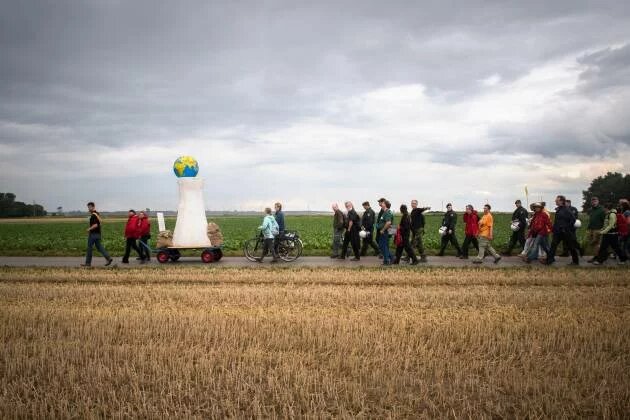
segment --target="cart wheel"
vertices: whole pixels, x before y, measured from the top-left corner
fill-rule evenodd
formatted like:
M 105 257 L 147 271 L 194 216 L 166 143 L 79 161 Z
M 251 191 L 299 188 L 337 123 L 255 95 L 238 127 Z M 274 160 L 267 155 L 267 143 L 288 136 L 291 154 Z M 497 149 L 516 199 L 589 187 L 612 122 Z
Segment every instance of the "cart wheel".
M 201 255 L 201 258 L 202 262 L 207 263 L 211 263 L 215 260 L 215 256 L 213 252 L 209 250 L 204 250 Z
M 169 261 L 170 256 L 168 252 L 166 251 L 159 251 L 156 257 L 159 263 L 165 263 Z
M 215 261 L 219 261 L 222 258 L 223 254 L 221 249 L 216 249 L 211 252 L 213 252 Z
M 170 258 L 172 262 L 178 261 L 181 255 L 179 251 L 177 250 L 172 250 L 170 254 Z

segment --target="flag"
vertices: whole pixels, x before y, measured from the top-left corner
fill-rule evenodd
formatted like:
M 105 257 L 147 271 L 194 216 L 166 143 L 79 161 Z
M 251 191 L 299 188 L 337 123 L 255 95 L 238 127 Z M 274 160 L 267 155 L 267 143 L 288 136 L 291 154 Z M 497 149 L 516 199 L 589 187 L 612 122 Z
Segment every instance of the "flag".
M 526 196 L 528 196 L 528 188 L 526 185 L 524 188 Z

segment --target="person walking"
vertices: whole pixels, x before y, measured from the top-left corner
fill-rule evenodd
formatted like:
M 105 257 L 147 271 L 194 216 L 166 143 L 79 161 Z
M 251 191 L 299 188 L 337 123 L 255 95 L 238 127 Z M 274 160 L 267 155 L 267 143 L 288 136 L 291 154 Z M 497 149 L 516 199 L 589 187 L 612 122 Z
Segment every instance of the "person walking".
M 381 204 L 382 211 L 380 212 L 381 216 L 377 220 L 376 228 L 379 233 L 379 239 L 378 243 L 383 259 L 383 265 L 390 265 L 392 261 L 389 246 L 389 236 L 388 230 L 392 225 L 394 221 L 393 214 L 390 209 L 392 204 L 388 200 L 384 200 Z
M 594 257 L 587 261 L 591 263 L 595 261 L 595 256 L 598 255 L 601 242 L 601 231 L 604 227 L 606 215 L 604 209 L 600 205 L 598 197 L 591 197 L 591 208 L 589 212 L 589 221 L 587 226 L 587 230 L 584 242 L 583 249 L 584 253 L 587 252 L 587 247 L 591 246 Z
M 333 218 L 333 234 L 332 251 L 331 258 L 338 258 L 344 231 L 344 222 L 345 218 L 343 214 L 336 203 L 332 204 L 332 209 L 334 213 Z
M 141 252 L 140 259 L 141 263 L 150 261 L 150 252 L 149 241 L 151 237 L 151 227 L 150 220 L 145 211 L 140 211 L 138 214 L 139 240 L 140 241 L 139 248 Z
M 462 247 L 462 255 L 459 257 L 462 259 L 468 259 L 469 253 L 469 247 L 471 243 L 475 248 L 478 253 L 479 249 L 479 244 L 477 238 L 479 234 L 479 220 L 478 213 L 470 203 L 466 208 L 463 218 L 465 225 L 465 238 Z
M 379 198 L 377 202 L 379 207 L 379 211 L 375 219 L 375 221 L 376 221 L 380 220 L 383 214 L 383 208 L 382 204 L 386 201 L 386 199 L 382 197 L 380 198 Z M 380 232 L 377 227 L 375 234 L 375 238 L 376 242 L 380 250 L 380 241 L 379 243 Z M 383 256 L 379 251 L 378 258 L 382 259 L 384 257 Z
M 540 257 L 539 252 L 540 247 L 545 253 L 549 253 L 547 238 L 552 229 L 551 219 L 548 214 L 544 209 L 543 203 L 537 202 L 531 205 L 531 209 L 533 210 L 534 214 L 531 220 L 528 236 L 533 239 L 530 249 L 525 257 L 525 261 L 528 263 L 537 258 Z
M 88 233 L 87 248 L 85 263 L 80 265 L 86 267 L 91 267 L 93 248 L 94 246 L 106 260 L 105 266 L 109 266 L 113 261 L 113 260 L 101 243 L 101 219 L 100 215 L 96 209 L 94 202 L 90 202 L 87 204 L 88 212 L 90 213 Z
M 573 206 L 572 207 L 572 203 L 570 199 L 566 199 L 566 206 L 570 211 L 573 215 L 575 217 L 576 221 L 579 220 L 579 212 L 577 208 Z M 580 245 L 577 241 L 577 232 L 576 234 L 576 238 L 577 250 L 579 254 L 579 255 L 583 255 L 583 251 L 581 246 Z M 569 254 L 569 250 L 564 248 L 564 245 L 563 247 L 563 251 L 561 255 L 563 257 L 567 257 L 571 254 Z
M 490 204 L 484 205 L 484 213 L 479 223 L 479 231 L 478 235 L 479 245 L 479 253 L 477 258 L 472 261 L 478 264 L 482 263 L 486 252 L 490 253 L 494 258 L 494 263 L 497 264 L 501 259 L 501 257 L 492 246 L 491 243 L 493 239 L 493 217 L 490 211 L 491 209 Z
M 620 210 L 617 215 L 618 219 L 618 223 L 620 235 L 620 248 L 625 252 L 627 257 L 630 257 L 630 203 L 627 199 L 623 199 L 619 201 Z M 622 234 L 622 231 L 625 231 L 625 234 Z
M 124 236 L 126 243 L 124 255 L 122 259 L 122 263 L 127 264 L 129 263 L 129 257 L 132 248 L 138 255 L 138 257 L 142 257 L 142 253 L 138 247 L 137 242 L 139 235 L 139 227 L 138 218 L 136 213 L 133 209 L 128 211 L 128 219 L 125 228 L 124 232 Z
M 527 221 L 528 213 L 526 209 L 522 206 L 521 200 L 516 200 L 515 203 L 516 208 L 512 215 L 511 219 L 513 224 L 518 226 L 517 230 L 513 230 L 505 252 L 505 256 L 510 256 L 514 247 L 515 247 L 517 243 L 520 245 L 521 249 L 523 249 L 525 245 L 525 232 L 527 225 Z
M 444 256 L 444 252 L 449 242 L 454 246 L 457 252 L 457 257 L 460 257 L 462 254 L 461 248 L 459 246 L 456 235 L 455 231 L 457 220 L 457 214 L 453 211 L 451 203 L 448 203 L 446 207 L 447 211 L 444 215 L 442 222 L 442 226 L 447 230 L 441 239 L 441 247 L 438 256 Z
M 274 249 L 277 256 L 278 251 L 280 240 L 284 237 L 285 229 L 285 221 L 284 214 L 282 210 L 282 205 L 280 202 L 276 202 L 274 206 L 275 210 L 274 218 L 279 228 L 279 233 L 274 239 Z
M 418 208 L 418 201 L 414 199 L 411 203 L 412 210 L 410 215 L 411 223 L 411 243 L 413 248 L 418 251 L 420 258 L 419 262 L 426 263 L 427 259 L 423 242 L 423 238 L 425 231 L 426 219 L 425 221 L 424 211 L 429 210 L 431 207 Z
M 613 252 L 618 256 L 618 264 L 624 264 L 627 260 L 627 256 L 620 248 L 617 221 L 617 213 L 614 207 L 611 203 L 604 204 L 605 220 L 605 224 L 600 233 L 602 238 L 598 254 L 594 258 L 592 262 L 595 265 L 600 265 L 604 263 L 608 257 L 608 247 L 612 248 Z
M 362 205 L 364 209 L 363 214 L 361 218 L 361 229 L 365 232 L 365 236 L 362 240 L 362 244 L 360 254 L 362 256 L 366 256 L 368 247 L 370 247 L 375 251 L 375 255 L 379 255 L 379 249 L 377 245 L 374 241 L 374 226 L 376 219 L 374 210 L 372 210 L 368 201 L 364 201 Z
M 400 243 L 396 244 L 396 252 L 393 264 L 399 264 L 403 251 L 403 249 L 411 260 L 411 265 L 418 265 L 418 260 L 410 244 L 411 228 L 411 218 L 408 212 L 407 206 L 404 204 L 400 206 L 401 218 L 398 228 L 400 232 L 401 239 Z
M 572 258 L 572 263 L 569 265 L 579 265 L 579 257 L 577 249 L 578 247 L 575 232 L 575 217 L 573 213 L 566 203 L 566 198 L 562 195 L 558 195 L 555 200 L 556 205 L 556 209 L 553 227 L 553 237 L 550 249 L 547 255 L 546 265 L 554 264 L 557 247 L 561 241 L 563 244 L 563 249 L 569 252 Z
M 354 256 L 353 261 L 360 261 L 360 239 L 359 235 L 361 222 L 357 212 L 354 210 L 353 205 L 350 201 L 344 203 L 347 210 L 347 224 L 345 227 L 344 237 L 343 241 L 341 254 L 338 259 L 345 259 L 347 254 L 348 245 L 351 244 Z
M 272 261 L 270 262 L 274 263 L 278 262 L 278 255 L 276 252 L 274 245 L 274 241 L 275 237 L 279 234 L 279 227 L 272 213 L 271 208 L 268 207 L 264 209 L 265 215 L 262 224 L 258 229 L 260 229 L 264 238 L 262 256 L 256 259 L 258 262 L 262 263 L 265 256 L 271 251 L 273 256 Z

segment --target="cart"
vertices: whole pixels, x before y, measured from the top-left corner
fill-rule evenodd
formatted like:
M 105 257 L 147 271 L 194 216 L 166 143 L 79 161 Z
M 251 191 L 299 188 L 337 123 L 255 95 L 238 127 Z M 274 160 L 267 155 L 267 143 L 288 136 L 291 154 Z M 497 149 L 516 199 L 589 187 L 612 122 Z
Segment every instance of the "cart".
M 154 254 L 158 262 L 163 264 L 169 261 L 175 262 L 179 260 L 181 256 L 180 250 L 202 250 L 201 255 L 201 259 L 203 263 L 210 263 L 217 262 L 222 258 L 223 254 L 221 247 L 187 247 L 183 246 L 175 247 L 158 248 L 154 249 L 144 243 L 140 242 L 150 253 Z

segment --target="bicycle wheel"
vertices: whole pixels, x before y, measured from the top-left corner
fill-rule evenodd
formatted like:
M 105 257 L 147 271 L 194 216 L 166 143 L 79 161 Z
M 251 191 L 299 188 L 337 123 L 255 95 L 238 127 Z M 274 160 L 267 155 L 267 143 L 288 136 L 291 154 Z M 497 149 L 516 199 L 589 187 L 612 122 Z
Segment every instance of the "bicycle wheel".
M 253 238 L 245 241 L 243 248 L 245 258 L 251 261 L 255 261 L 262 256 L 263 250 L 263 241 L 258 238 Z
M 300 239 L 290 238 L 285 238 L 280 240 L 278 248 L 278 254 L 281 259 L 286 262 L 294 261 L 301 256 L 303 247 L 302 243 Z

